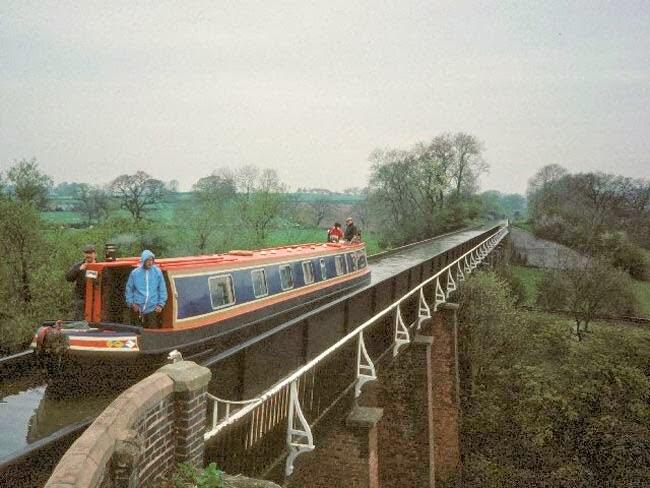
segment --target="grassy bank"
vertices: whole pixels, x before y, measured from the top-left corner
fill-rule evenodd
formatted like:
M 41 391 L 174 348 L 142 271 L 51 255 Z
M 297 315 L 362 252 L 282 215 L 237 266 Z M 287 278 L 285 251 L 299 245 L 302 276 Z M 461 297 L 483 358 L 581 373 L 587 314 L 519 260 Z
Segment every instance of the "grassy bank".
M 552 314 L 530 313 L 515 309 L 503 284 L 490 273 L 478 273 L 461 287 L 459 322 L 462 375 L 461 383 L 463 416 L 461 440 L 464 467 L 461 481 L 464 488 L 485 487 L 518 488 L 617 486 L 650 486 L 650 410 L 647 405 L 650 398 L 650 329 L 595 323 L 583 340 L 578 342 L 570 330 L 571 322 Z

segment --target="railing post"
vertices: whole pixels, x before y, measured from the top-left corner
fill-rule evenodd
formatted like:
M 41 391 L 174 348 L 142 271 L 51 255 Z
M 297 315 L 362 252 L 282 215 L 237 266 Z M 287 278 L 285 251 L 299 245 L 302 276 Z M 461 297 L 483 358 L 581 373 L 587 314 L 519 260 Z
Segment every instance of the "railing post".
M 420 294 L 418 310 L 418 319 L 417 330 L 421 329 L 421 324 L 424 319 L 431 318 L 431 310 L 425 298 L 424 293 L 424 287 L 420 287 Z
M 436 279 L 435 300 L 434 307 L 434 311 L 438 311 L 437 310 L 438 305 L 445 303 L 447 298 L 440 284 L 440 279 L 439 275 Z
M 297 385 L 298 380 L 295 380 L 290 383 L 290 392 L 287 433 L 287 447 L 289 451 L 285 466 L 285 475 L 290 476 L 293 472 L 294 466 L 293 466 L 295 458 L 302 453 L 312 451 L 315 447 L 310 426 L 303 414 L 300 404 Z
M 447 278 L 446 297 L 449 298 L 450 294 L 457 289 L 456 283 L 453 278 L 453 275 L 452 270 L 453 266 L 448 269 L 447 274 L 448 280 Z
M 465 276 L 463 272 L 462 268 L 459 261 L 457 264 L 457 273 L 456 277 L 459 283 L 464 281 L 465 280 Z
M 400 346 L 406 345 L 410 343 L 410 335 L 408 330 L 404 323 L 403 319 L 401 314 L 400 305 L 397 305 L 396 311 L 395 322 L 395 331 L 393 352 L 393 356 L 397 356 Z
M 364 340 L 363 331 L 359 333 L 357 353 L 357 379 L 355 387 L 355 398 L 359 397 L 363 385 L 367 382 L 372 381 L 377 379 L 375 367 L 367 351 Z

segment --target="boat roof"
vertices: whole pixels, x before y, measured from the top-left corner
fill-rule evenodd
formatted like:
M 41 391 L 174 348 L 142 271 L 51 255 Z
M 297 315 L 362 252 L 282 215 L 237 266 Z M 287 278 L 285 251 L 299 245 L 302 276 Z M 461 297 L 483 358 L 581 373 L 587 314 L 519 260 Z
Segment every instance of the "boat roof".
M 211 266 L 239 264 L 245 265 L 250 263 L 282 261 L 292 257 L 301 256 L 306 258 L 320 255 L 333 254 L 340 252 L 347 252 L 361 249 L 366 245 L 363 243 L 308 243 L 284 246 L 254 250 L 232 250 L 227 253 L 206 255 L 163 258 L 156 258 L 155 263 L 161 270 L 166 271 Z M 88 269 L 100 271 L 105 268 L 128 267 L 137 267 L 140 263 L 140 257 L 134 257 L 118 258 L 114 261 L 105 261 L 88 264 Z

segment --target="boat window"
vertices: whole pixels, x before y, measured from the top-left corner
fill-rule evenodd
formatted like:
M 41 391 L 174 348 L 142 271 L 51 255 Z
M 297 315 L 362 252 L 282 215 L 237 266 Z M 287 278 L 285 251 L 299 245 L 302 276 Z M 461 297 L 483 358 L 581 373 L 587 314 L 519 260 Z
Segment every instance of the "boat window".
M 345 271 L 343 256 L 339 255 L 335 255 L 335 262 L 336 272 L 337 276 L 342 275 Z
M 303 274 L 304 278 L 304 283 L 306 284 L 310 284 L 314 282 L 314 273 L 313 264 L 311 261 L 307 261 L 302 263 Z
M 293 278 L 292 269 L 291 265 L 280 265 L 280 271 L 281 285 L 283 290 L 285 290 L 293 288 Z
M 322 280 L 326 280 L 327 278 L 326 260 L 323 258 L 321 258 L 320 261 L 321 274 Z
M 235 296 L 232 277 L 231 275 L 226 275 L 224 276 L 213 276 L 208 279 L 212 308 L 215 309 L 227 306 L 233 304 L 235 301 Z
M 268 287 L 266 278 L 266 274 L 264 269 L 258 269 L 251 272 L 254 296 L 258 298 L 268 295 Z

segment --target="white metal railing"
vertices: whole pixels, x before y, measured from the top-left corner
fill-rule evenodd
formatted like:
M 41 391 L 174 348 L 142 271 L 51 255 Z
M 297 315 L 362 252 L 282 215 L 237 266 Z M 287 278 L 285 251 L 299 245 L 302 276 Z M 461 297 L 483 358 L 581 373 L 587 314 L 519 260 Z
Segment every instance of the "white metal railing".
M 227 427 L 250 416 L 250 427 L 244 439 L 244 448 L 250 447 L 281 422 L 287 422 L 286 442 L 289 453 L 284 467 L 287 476 L 293 472 L 293 462 L 299 454 L 313 450 L 315 446 L 310 426 L 303 413 L 301 405 L 313 399 L 315 367 L 330 355 L 352 340 L 358 340 L 356 369 L 355 396 L 360 396 L 362 385 L 377 378 L 375 366 L 366 349 L 363 331 L 395 310 L 393 355 L 398 355 L 400 348 L 410 343 L 410 332 L 402 317 L 401 304 L 415 294 L 419 293 L 418 318 L 413 324 L 419 330 L 423 321 L 430 317 L 458 286 L 488 255 L 508 233 L 508 228 L 504 227 L 450 263 L 352 331 L 304 365 L 256 398 L 243 401 L 230 401 L 208 394 L 213 403 L 211 426 L 203 436 L 207 441 Z M 431 307 L 425 298 L 424 287 L 430 284 L 434 285 L 433 302 Z M 312 382 L 311 389 L 306 388 L 311 373 Z M 442 277 L 447 274 L 446 284 Z

